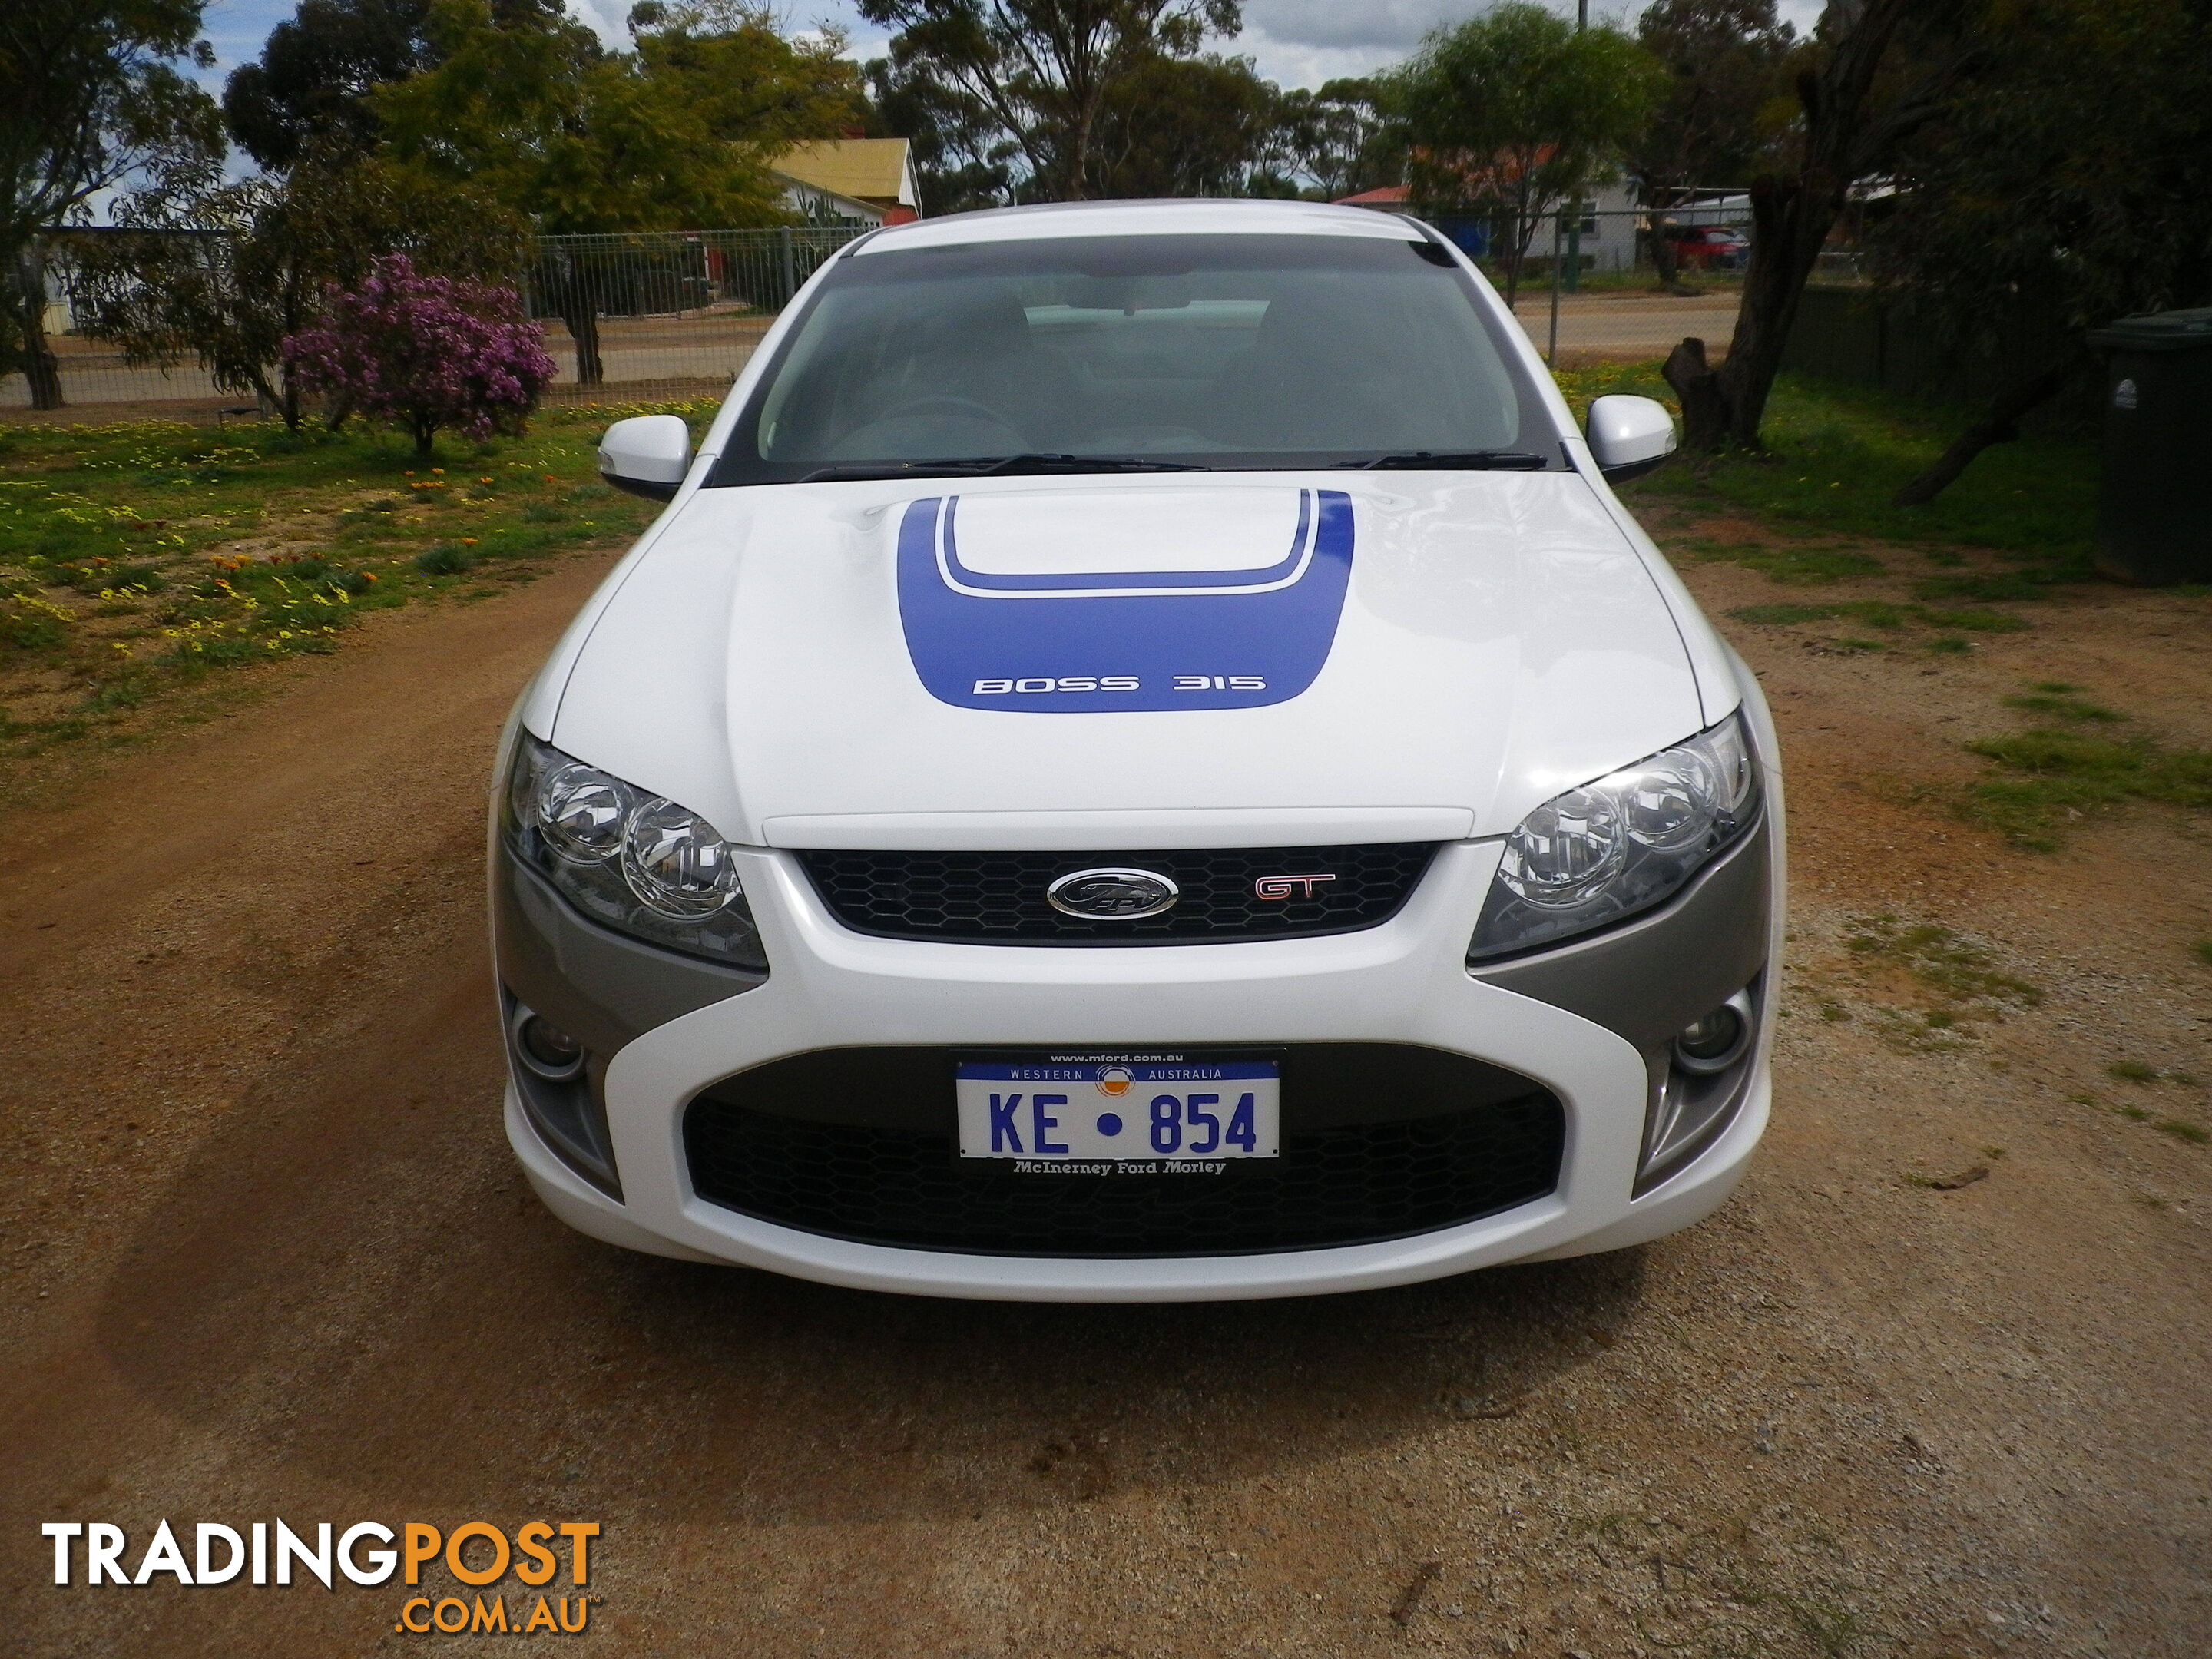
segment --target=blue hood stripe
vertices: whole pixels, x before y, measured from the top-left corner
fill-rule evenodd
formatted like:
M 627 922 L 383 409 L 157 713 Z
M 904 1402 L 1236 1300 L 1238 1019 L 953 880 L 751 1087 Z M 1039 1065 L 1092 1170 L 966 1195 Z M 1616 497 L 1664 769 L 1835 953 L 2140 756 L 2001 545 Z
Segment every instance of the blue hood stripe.
M 1293 699 L 1310 686 L 1329 656 L 1347 590 L 1355 544 L 1352 498 L 1340 490 L 1301 491 L 1298 529 L 1289 557 L 1273 568 L 1218 572 L 1125 572 L 1024 576 L 982 575 L 959 563 L 952 534 L 957 497 L 931 498 L 910 502 L 898 527 L 897 580 L 902 627 L 915 671 L 932 696 L 954 707 L 1024 713 L 1150 712 L 1264 707 Z

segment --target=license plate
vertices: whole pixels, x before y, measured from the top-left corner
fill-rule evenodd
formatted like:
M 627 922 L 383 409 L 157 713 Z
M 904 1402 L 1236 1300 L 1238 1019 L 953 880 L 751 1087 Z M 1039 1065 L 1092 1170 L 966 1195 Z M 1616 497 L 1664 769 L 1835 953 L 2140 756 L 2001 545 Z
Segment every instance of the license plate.
M 962 1158 L 1015 1160 L 1036 1169 L 1110 1164 L 1113 1173 L 1188 1170 L 1227 1160 L 1275 1158 L 1279 1152 L 1279 1066 L 1269 1060 L 1210 1060 L 1200 1056 L 1081 1053 L 962 1062 L 957 1068 L 956 1088 Z

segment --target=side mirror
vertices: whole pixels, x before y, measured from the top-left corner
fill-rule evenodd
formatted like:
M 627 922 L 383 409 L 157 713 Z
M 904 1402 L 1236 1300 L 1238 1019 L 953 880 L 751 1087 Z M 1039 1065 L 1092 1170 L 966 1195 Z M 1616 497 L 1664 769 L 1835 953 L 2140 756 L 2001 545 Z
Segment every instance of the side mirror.
M 681 418 L 669 414 L 634 417 L 617 422 L 607 429 L 598 449 L 598 466 L 604 482 L 617 489 L 653 500 L 666 501 L 675 496 L 689 469 L 691 453 L 688 427 Z
M 1623 482 L 1654 471 L 1676 452 L 1677 441 L 1673 419 L 1664 404 L 1644 397 L 1615 395 L 1595 398 L 1589 410 L 1586 427 L 1589 445 L 1603 476 L 1610 482 Z

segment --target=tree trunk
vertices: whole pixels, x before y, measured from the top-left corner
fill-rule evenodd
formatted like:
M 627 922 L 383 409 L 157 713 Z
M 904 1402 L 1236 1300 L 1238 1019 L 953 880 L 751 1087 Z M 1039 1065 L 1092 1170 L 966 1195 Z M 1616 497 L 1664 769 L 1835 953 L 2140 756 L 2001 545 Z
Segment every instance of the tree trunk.
M 574 344 L 578 385 L 597 386 L 604 382 L 604 368 L 600 350 L 596 306 L 586 283 L 572 279 L 564 289 L 563 320 Z
M 1983 418 L 1956 439 L 1936 462 L 1905 485 L 1893 497 L 1893 504 L 1905 507 L 1926 504 L 1957 479 L 1982 451 L 1996 444 L 2014 441 L 2020 436 L 2018 422 L 2027 413 L 2057 393 L 2088 359 L 2088 352 L 2078 349 L 2057 363 L 2004 390 L 1993 398 Z
M 1855 0 L 1852 5 L 1832 4 L 1828 17 L 1842 20 L 1819 60 L 1798 76 L 1797 92 L 1804 118 L 1801 161 L 1794 175 L 1758 177 L 1751 185 L 1752 245 L 1736 324 L 1727 358 L 1717 371 L 1685 362 L 1677 391 L 1685 397 L 1686 427 L 1690 425 L 1687 385 L 1699 399 L 1717 396 L 1723 413 L 1717 432 L 1704 431 L 1708 441 L 1691 447 L 1758 447 L 1763 416 L 1805 285 L 1855 183 L 1886 166 L 1901 139 L 1940 110 L 1933 83 L 1885 116 L 1869 113 L 1875 83 L 1904 18 L 1920 0 Z
M 574 346 L 577 380 L 580 386 L 599 386 L 605 380 L 598 324 L 599 288 L 592 257 L 580 252 L 550 254 L 538 267 L 541 288 L 549 292 Z
M 57 358 L 48 345 L 44 324 L 46 297 L 43 256 L 35 244 L 24 249 L 18 259 L 15 284 L 21 340 L 21 367 L 27 379 L 33 409 L 45 410 L 64 406 Z
M 1662 375 L 1676 393 L 1683 411 L 1685 448 L 1707 453 L 1719 449 L 1725 439 L 1729 414 L 1719 391 L 1717 378 L 1708 364 L 1704 340 L 1692 337 L 1681 341 L 1663 364 Z
M 1653 263 L 1659 286 L 1670 293 L 1680 292 L 1679 250 L 1672 238 L 1666 234 L 1664 223 L 1656 218 L 1650 232 Z

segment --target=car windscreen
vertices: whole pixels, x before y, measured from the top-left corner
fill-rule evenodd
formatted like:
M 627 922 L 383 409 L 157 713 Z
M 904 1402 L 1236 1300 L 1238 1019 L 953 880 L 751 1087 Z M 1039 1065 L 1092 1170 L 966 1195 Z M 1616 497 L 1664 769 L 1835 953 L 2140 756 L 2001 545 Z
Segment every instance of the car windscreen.
M 1354 465 L 1386 457 L 1507 451 L 1535 465 L 1563 466 L 1557 432 L 1534 386 L 1498 338 L 1472 283 L 1441 246 L 1414 239 L 1245 234 L 1014 240 L 860 254 L 837 260 L 752 392 L 711 481 L 726 486 L 865 473 L 868 468 L 1048 456 L 1231 468 Z

